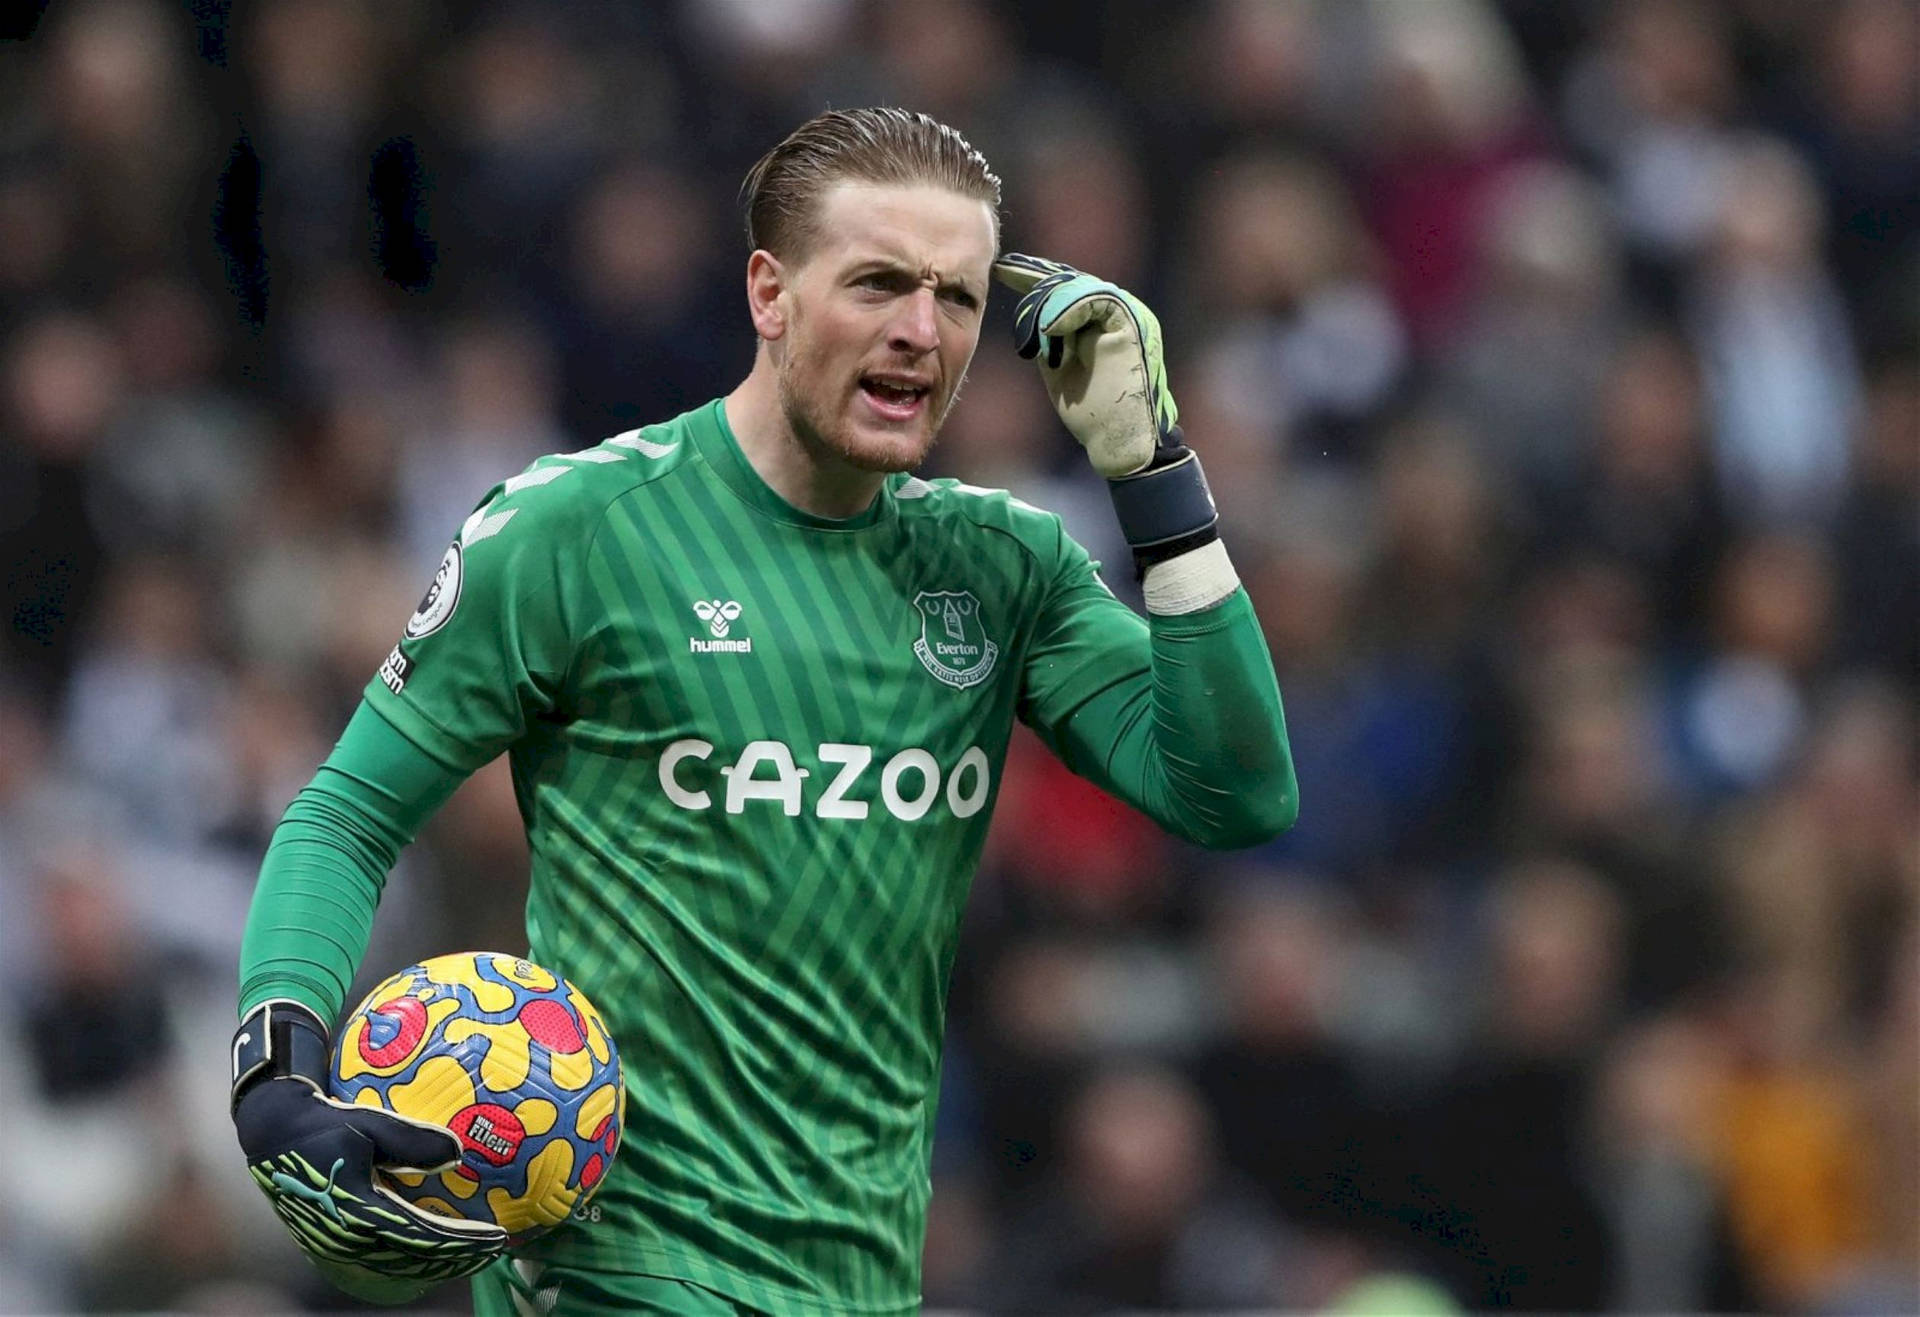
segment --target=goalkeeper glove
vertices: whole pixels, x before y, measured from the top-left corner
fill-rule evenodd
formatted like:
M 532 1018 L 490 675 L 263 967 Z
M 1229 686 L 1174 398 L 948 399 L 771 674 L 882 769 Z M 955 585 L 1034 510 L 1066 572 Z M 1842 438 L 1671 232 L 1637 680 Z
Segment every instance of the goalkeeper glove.
M 232 1117 L 252 1175 L 295 1240 L 328 1280 L 353 1296 L 381 1304 L 411 1301 L 440 1283 L 476 1272 L 505 1250 L 508 1236 L 500 1226 L 431 1214 L 405 1201 L 377 1181 L 375 1168 L 426 1173 L 453 1167 L 463 1148 L 451 1130 L 374 1108 L 345 1104 L 326 1096 L 330 1044 L 325 1026 L 313 1012 L 292 1001 L 276 1000 L 259 1005 L 243 1019 L 233 1043 Z
M 1015 349 L 1022 358 L 1038 359 L 1044 383 L 1062 421 L 1086 449 L 1095 468 L 1107 479 L 1120 523 L 1140 571 L 1218 539 L 1216 508 L 1195 454 L 1183 444 L 1177 407 L 1167 385 L 1159 325 L 1151 310 L 1117 285 L 1056 262 L 1010 252 L 994 264 L 994 275 L 1020 295 L 1014 322 Z

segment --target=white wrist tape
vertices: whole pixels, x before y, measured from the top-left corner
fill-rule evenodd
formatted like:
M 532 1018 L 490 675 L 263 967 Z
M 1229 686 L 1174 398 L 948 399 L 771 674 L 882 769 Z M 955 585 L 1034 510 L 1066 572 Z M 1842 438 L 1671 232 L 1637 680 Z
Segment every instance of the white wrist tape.
M 1239 587 L 1240 581 L 1222 542 L 1215 540 L 1188 552 L 1148 567 L 1142 583 L 1145 605 L 1149 613 L 1166 616 L 1200 611 L 1220 603 Z

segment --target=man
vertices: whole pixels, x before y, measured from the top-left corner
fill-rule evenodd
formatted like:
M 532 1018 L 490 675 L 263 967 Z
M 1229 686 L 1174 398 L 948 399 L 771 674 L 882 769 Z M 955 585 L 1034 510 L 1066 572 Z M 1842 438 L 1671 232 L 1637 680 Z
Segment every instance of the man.
M 1264 840 L 1292 823 L 1296 791 L 1270 656 L 1222 545 L 1198 464 L 1181 442 L 1152 314 L 1125 292 L 1073 269 L 997 253 L 999 182 L 960 135 L 922 115 L 878 108 L 821 114 L 772 150 L 746 178 L 748 310 L 760 344 L 752 373 L 726 398 L 583 452 L 546 458 L 492 490 L 470 517 L 331 757 L 288 811 L 265 860 L 243 951 L 234 1117 L 256 1178 L 328 1276 L 359 1295 L 396 1301 L 489 1264 L 505 1244 L 497 1231 L 415 1213 L 376 1189 L 371 1167 L 439 1167 L 460 1155 L 450 1133 L 323 1101 L 327 1033 L 363 952 L 383 877 L 401 848 L 462 778 L 506 750 L 531 845 L 530 956 L 577 982 L 607 1016 L 625 1063 L 631 1097 L 620 1159 L 588 1212 L 475 1279 L 478 1312 L 894 1313 L 916 1307 L 946 984 L 1012 721 L 1020 717 L 1074 768 L 1194 842 L 1231 848 Z M 965 377 L 994 273 L 1023 292 L 1015 330 L 1070 427 L 1106 476 L 1144 578 L 1146 622 L 1114 599 L 1055 518 L 996 491 L 914 477 Z

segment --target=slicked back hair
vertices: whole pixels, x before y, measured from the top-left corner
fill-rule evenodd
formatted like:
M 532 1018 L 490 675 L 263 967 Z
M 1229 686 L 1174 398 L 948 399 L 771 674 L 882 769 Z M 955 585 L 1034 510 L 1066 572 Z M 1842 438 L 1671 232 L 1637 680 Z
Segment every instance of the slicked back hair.
M 822 195 L 836 183 L 847 181 L 903 185 L 932 184 L 987 203 L 992 210 L 997 234 L 1001 184 L 983 157 L 959 132 L 925 114 L 891 107 L 825 111 L 801 125 L 750 168 L 740 192 L 749 249 L 765 249 L 783 261 L 803 261 L 817 237 L 818 204 Z

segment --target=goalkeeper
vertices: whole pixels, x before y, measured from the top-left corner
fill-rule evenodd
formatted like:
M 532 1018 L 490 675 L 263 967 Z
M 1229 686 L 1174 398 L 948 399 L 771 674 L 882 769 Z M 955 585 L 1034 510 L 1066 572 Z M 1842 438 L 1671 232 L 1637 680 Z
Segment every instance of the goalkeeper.
M 481 499 L 327 761 L 286 812 L 265 859 L 245 935 L 235 1053 L 234 1121 L 254 1176 L 308 1253 L 343 1289 L 388 1302 L 473 1272 L 478 1313 L 896 1313 L 916 1309 L 946 987 L 1012 724 L 1022 720 L 1071 768 L 1201 846 L 1247 847 L 1290 826 L 1297 796 L 1275 676 L 1254 613 L 1224 548 L 1198 459 L 1184 445 L 1154 316 L 1130 294 L 1087 273 L 998 250 L 999 181 L 960 135 L 921 114 L 870 108 L 820 114 L 774 148 L 746 177 L 746 306 L 759 342 L 752 372 L 729 394 L 666 422 L 535 463 Z M 508 1258 L 498 1229 L 433 1218 L 380 1191 L 374 1167 L 440 1167 L 460 1152 L 452 1134 L 323 1100 L 328 1029 L 359 966 L 385 876 L 400 850 L 463 778 L 506 751 L 530 844 L 529 955 L 580 984 L 608 1018 L 628 1070 L 628 1130 L 617 1163 L 591 1207 Z M 992 278 L 1018 291 L 1015 340 L 1109 488 L 1145 592 L 1145 620 L 1113 598 L 1057 518 L 1000 492 L 917 476 L 976 349 Z

